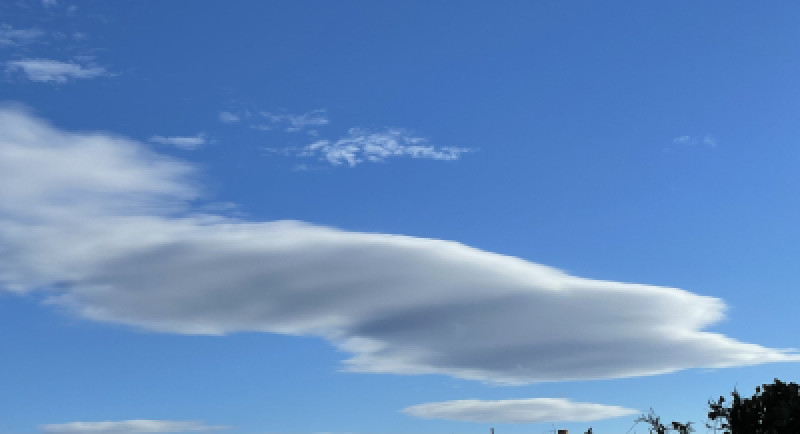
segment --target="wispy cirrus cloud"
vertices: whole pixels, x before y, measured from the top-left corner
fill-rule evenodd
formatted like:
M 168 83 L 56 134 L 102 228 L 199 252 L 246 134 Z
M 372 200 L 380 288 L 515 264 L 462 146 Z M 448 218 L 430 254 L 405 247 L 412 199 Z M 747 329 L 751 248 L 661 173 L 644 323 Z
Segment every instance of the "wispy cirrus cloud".
M 229 124 L 236 123 L 241 121 L 241 116 L 229 111 L 223 111 L 218 113 L 218 120 L 223 123 Z
M 40 427 L 43 432 L 50 433 L 59 433 L 63 434 L 72 433 L 93 433 L 116 434 L 139 433 L 168 433 L 213 431 L 224 430 L 230 428 L 225 426 L 210 426 L 200 421 L 186 421 L 152 420 L 138 419 L 134 420 L 112 421 L 80 422 L 73 422 L 54 424 L 45 424 Z
M 90 62 L 76 60 L 67 62 L 49 59 L 26 59 L 9 61 L 5 62 L 7 72 L 12 73 L 19 73 L 30 81 L 41 82 L 64 83 L 77 79 L 89 79 L 111 75 L 105 68 L 95 65 Z
M 21 29 L 16 29 L 10 25 L 2 24 L 0 27 L 0 46 L 22 46 L 27 45 L 41 39 L 46 35 L 45 32 L 37 28 Z
M 238 123 L 244 120 L 249 122 L 248 126 L 254 129 L 264 131 L 275 131 L 293 133 L 300 132 L 315 133 L 315 128 L 326 126 L 330 123 L 326 109 L 317 109 L 305 113 L 297 114 L 281 112 L 273 112 L 261 110 L 226 110 L 218 113 L 218 120 L 223 123 L 230 124 Z
M 637 414 L 638 410 L 616 406 L 582 402 L 576 402 L 562 398 L 532 398 L 526 399 L 497 400 L 492 401 L 471 399 L 420 404 L 404 408 L 402 412 L 419 418 L 488 423 L 534 423 L 557 422 L 587 422 Z
M 325 109 L 318 109 L 302 114 L 278 114 L 264 111 L 260 111 L 259 114 L 262 118 L 264 122 L 253 124 L 254 128 L 265 130 L 276 129 L 281 129 L 287 132 L 298 132 L 306 130 L 310 128 L 324 126 L 329 124 L 329 120 Z
M 672 143 L 675 145 L 691 146 L 692 145 L 701 145 L 711 147 L 716 147 L 718 144 L 717 138 L 713 135 L 709 134 L 706 134 L 701 136 L 685 135 L 679 136 L 673 139 Z
M 73 133 L 54 128 L 16 107 L 0 107 L 0 288 L 21 292 L 54 287 L 46 299 L 86 318 L 170 333 L 219 335 L 247 331 L 321 337 L 351 356 L 344 363 L 348 371 L 411 374 L 439 374 L 503 384 L 628 377 L 660 374 L 696 367 L 718 368 L 800 360 L 798 351 L 774 349 L 744 342 L 706 330 L 724 317 L 724 301 L 674 288 L 580 278 L 550 267 L 448 241 L 396 235 L 346 231 L 303 223 L 247 221 L 192 209 L 190 202 L 199 196 L 192 180 L 198 169 L 191 164 L 155 153 L 138 142 L 102 133 Z
M 204 133 L 199 133 L 193 136 L 165 136 L 157 135 L 149 137 L 149 141 L 155 143 L 165 145 L 171 145 L 184 150 L 196 150 L 208 143 L 208 136 Z

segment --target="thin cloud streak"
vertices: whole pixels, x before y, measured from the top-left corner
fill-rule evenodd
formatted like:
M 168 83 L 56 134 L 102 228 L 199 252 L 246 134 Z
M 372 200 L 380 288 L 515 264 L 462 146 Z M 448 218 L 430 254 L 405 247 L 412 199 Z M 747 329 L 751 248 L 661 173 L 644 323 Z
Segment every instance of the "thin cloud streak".
M 23 74 L 29 81 L 42 82 L 65 83 L 71 80 L 78 79 L 89 79 L 111 75 L 103 67 L 92 65 L 85 65 L 75 62 L 65 62 L 49 59 L 26 59 L 6 62 L 6 71 L 13 73 L 15 72 Z
M 259 124 L 263 130 L 278 128 L 282 128 L 287 132 L 298 132 L 303 131 L 311 127 L 319 127 L 329 125 L 329 120 L 327 114 L 327 110 L 323 109 L 318 109 L 302 114 L 278 114 L 262 111 L 258 114 L 267 121 L 267 124 Z
M 800 360 L 800 353 L 746 343 L 705 330 L 724 318 L 724 301 L 674 288 L 586 279 L 522 259 L 484 251 L 455 242 L 396 235 L 344 231 L 298 222 L 259 222 L 233 219 L 210 213 L 199 213 L 190 204 L 197 196 L 194 165 L 154 153 L 135 141 L 100 133 L 82 134 L 61 131 L 15 107 L 2 107 L 0 119 L 0 287 L 23 293 L 49 287 L 48 300 L 86 318 L 171 333 L 220 335 L 244 331 L 320 337 L 352 356 L 343 363 L 349 371 L 409 374 L 435 374 L 505 384 L 654 375 L 697 367 L 716 368 Z
M 149 138 L 149 141 L 155 143 L 165 145 L 171 145 L 186 150 L 196 150 L 208 143 L 207 136 L 203 133 L 199 133 L 194 136 L 169 136 L 171 137 L 157 135 Z
M 241 118 L 240 116 L 228 111 L 223 111 L 218 114 L 218 119 L 220 122 L 228 124 L 240 122 Z
M 200 421 L 180 421 L 135 419 L 137 420 L 109 421 L 87 422 L 72 422 L 56 424 L 45 424 L 40 427 L 43 432 L 50 433 L 59 433 L 63 434 L 72 433 L 93 433 L 116 434 L 139 433 L 164 433 L 195 432 L 214 431 L 227 429 L 230 427 L 222 426 L 210 426 Z
M 38 40 L 45 36 L 45 32 L 39 29 L 34 28 L 28 29 L 16 29 L 11 26 L 3 24 L 4 25 L 0 25 L 0 46 L 21 46 L 29 44 Z
M 419 418 L 488 423 L 534 423 L 557 422 L 588 422 L 638 414 L 638 410 L 616 406 L 612 406 L 593 403 L 577 402 L 562 398 L 531 398 L 489 401 L 472 399 L 420 404 L 404 408 L 402 412 Z
M 691 146 L 696 145 L 701 145 L 714 148 L 718 145 L 718 141 L 714 135 L 706 134 L 702 136 L 683 135 L 673 139 L 672 143 L 675 145 Z

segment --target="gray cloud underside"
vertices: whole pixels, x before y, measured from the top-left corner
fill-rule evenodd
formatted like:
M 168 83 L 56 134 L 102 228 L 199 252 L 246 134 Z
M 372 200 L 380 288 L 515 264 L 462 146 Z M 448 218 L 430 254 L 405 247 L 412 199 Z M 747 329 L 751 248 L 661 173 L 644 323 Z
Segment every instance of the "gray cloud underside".
M 72 422 L 56 424 L 47 424 L 40 427 L 43 432 L 50 433 L 94 433 L 115 434 L 138 433 L 167 433 L 213 431 L 228 428 L 220 426 L 209 426 L 202 422 L 198 421 L 185 421 L 151 420 L 135 419 L 137 420 L 111 421 L 87 422 Z
M 0 107 L 0 281 L 5 288 L 19 293 L 48 287 L 49 302 L 67 306 L 82 317 L 174 333 L 219 335 L 243 330 L 322 337 L 350 355 L 344 366 L 352 371 L 412 374 L 437 373 L 463 378 L 510 384 L 563 380 L 613 378 L 657 374 L 695 367 L 725 367 L 800 360 L 798 353 L 746 343 L 705 330 L 723 317 L 723 301 L 673 288 L 585 279 L 518 258 L 483 251 L 454 242 L 395 235 L 349 232 L 297 222 L 248 222 L 211 214 L 192 213 L 190 202 L 199 194 L 191 182 L 196 170 L 192 165 L 153 153 L 140 143 L 104 134 L 76 134 L 56 129 L 16 107 Z
M 489 423 L 533 423 L 556 422 L 586 422 L 638 414 L 638 410 L 615 406 L 611 406 L 593 403 L 577 402 L 562 398 L 531 398 L 490 401 L 472 399 L 420 404 L 404 408 L 402 412 L 419 418 Z

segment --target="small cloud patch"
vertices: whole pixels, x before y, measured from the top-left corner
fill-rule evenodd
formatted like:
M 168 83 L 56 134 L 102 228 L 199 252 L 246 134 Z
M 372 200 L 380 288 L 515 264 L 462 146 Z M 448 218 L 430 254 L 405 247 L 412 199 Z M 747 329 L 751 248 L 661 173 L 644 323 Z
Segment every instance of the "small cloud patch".
M 395 128 L 373 131 L 357 128 L 351 128 L 345 136 L 335 140 L 321 139 L 299 149 L 284 148 L 279 151 L 285 154 L 308 158 L 314 158 L 328 163 L 333 166 L 347 166 L 352 167 L 365 162 L 384 162 L 391 158 L 405 157 L 419 159 L 446 160 L 456 160 L 460 158 L 461 154 L 472 151 L 466 148 L 433 146 L 427 138 L 415 135 L 404 129 Z M 277 149 L 269 149 L 270 152 L 279 153 Z
M 173 136 L 167 137 L 158 135 L 150 137 L 149 141 L 155 143 L 165 145 L 171 145 L 184 150 L 196 150 L 209 142 L 205 133 L 199 133 L 194 136 Z
M 267 123 L 256 124 L 256 128 L 265 130 L 268 129 L 282 129 L 287 132 L 300 132 L 313 127 L 321 127 L 329 124 L 329 120 L 325 109 L 318 109 L 302 114 L 278 114 L 262 111 L 258 113 Z
M 718 144 L 716 137 L 710 134 L 704 134 L 706 135 L 699 136 L 685 135 L 679 136 L 673 139 L 672 142 L 674 145 L 689 146 L 695 146 L 700 145 L 715 148 Z
M 223 111 L 218 114 L 218 120 L 223 123 L 230 124 L 240 122 L 241 119 L 240 116 L 234 113 L 227 111 Z
M 66 83 L 66 82 L 77 79 L 88 79 L 111 75 L 106 69 L 88 62 L 73 61 L 65 62 L 49 59 L 26 59 L 6 62 L 6 71 L 9 73 L 18 73 L 30 80 L 36 82 Z

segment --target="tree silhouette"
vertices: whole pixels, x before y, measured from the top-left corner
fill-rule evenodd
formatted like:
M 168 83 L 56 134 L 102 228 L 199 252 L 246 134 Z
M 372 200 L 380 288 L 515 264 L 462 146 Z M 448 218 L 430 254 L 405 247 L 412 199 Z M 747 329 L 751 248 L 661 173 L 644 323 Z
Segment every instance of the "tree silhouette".
M 750 398 L 742 398 L 738 391 L 734 389 L 730 406 L 726 406 L 725 398 L 721 397 L 716 401 L 709 401 L 710 410 L 708 416 L 710 420 L 715 421 L 720 420 L 725 434 L 800 434 L 800 386 L 795 383 L 785 383 L 775 378 L 774 384 L 767 384 L 756 388 L 756 393 Z
M 660 417 L 656 415 L 653 409 L 651 408 L 649 414 L 641 416 L 634 421 L 637 423 L 643 422 L 649 425 L 649 432 L 652 434 L 666 434 L 668 430 L 674 430 L 681 434 L 688 434 L 695 431 L 692 427 L 693 423 L 691 422 L 683 423 L 675 422 L 671 422 L 672 427 L 671 429 L 662 423 Z
M 651 434 L 665 434 L 667 429 L 666 426 L 661 423 L 660 417 L 656 415 L 653 409 L 651 408 L 649 413 L 645 416 L 644 414 L 635 420 L 636 424 L 637 423 L 643 422 L 650 425 L 649 430 Z
M 694 430 L 692 426 L 694 422 L 686 422 L 685 424 L 673 421 L 672 423 L 673 429 L 677 431 L 680 434 L 688 434 L 695 431 Z

